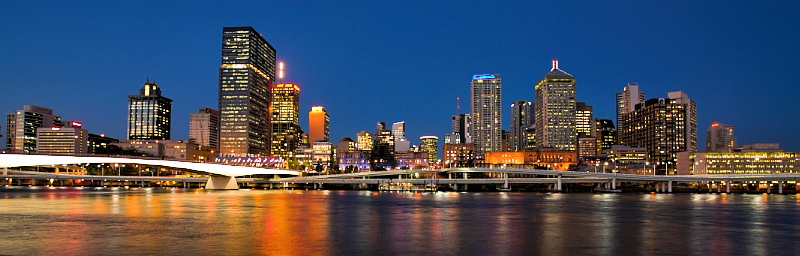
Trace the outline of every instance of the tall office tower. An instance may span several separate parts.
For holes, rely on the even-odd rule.
[[[622,119],[625,113],[628,113],[634,111],[636,105],[644,101],[645,93],[639,90],[639,87],[637,83],[630,83],[625,87],[624,87],[622,92],[618,92],[616,96],[617,132],[619,132],[625,129],[623,125]],[[618,144],[623,145],[627,145],[628,142],[621,139],[618,133],[617,136]]]
[[[237,156],[260,155],[268,155],[270,150],[272,128],[271,123],[272,114],[270,108],[272,97],[270,85],[275,81],[276,67],[276,51],[258,32],[251,27],[224,27],[222,41],[222,57],[219,78],[219,110],[221,115],[220,142],[220,154]]]
[[[707,129],[706,140],[706,152],[716,152],[721,149],[726,148],[731,148],[736,147],[736,137],[734,134],[734,127],[729,125],[722,124],[715,122]]]
[[[218,151],[219,150],[220,130],[220,115],[219,111],[209,108],[200,108],[198,113],[190,114],[190,126],[189,137],[195,140],[198,145],[205,147],[212,148]]]
[[[534,124],[535,114],[533,102],[518,100],[511,105],[511,119],[509,145],[511,151],[523,151],[527,148],[526,135],[526,129]]]
[[[675,160],[677,152],[690,151],[696,151],[697,147],[696,105],[684,92],[670,92],[667,98],[656,98],[650,99],[636,105],[634,111],[623,114],[622,119],[624,130],[619,130],[620,140],[628,142],[629,146],[647,148],[650,161],[656,163],[661,166],[665,166],[664,170],[675,167]]]
[[[294,160],[296,151],[300,144],[301,138],[301,131],[299,123],[299,104],[300,88],[295,84],[274,84],[272,90],[273,103],[272,106],[272,138],[271,155]]]
[[[579,136],[582,135],[586,137],[594,137],[595,133],[593,115],[593,111],[592,106],[587,105],[583,102],[576,102],[576,130]]]
[[[597,140],[597,144],[598,150],[597,155],[603,155],[602,150],[610,150],[613,145],[615,145],[617,132],[612,120],[608,119],[603,119],[597,118],[594,119],[595,125],[595,136]]]
[[[420,136],[420,151],[428,153],[428,159],[431,166],[435,165],[438,161],[438,136]]]
[[[357,133],[357,144],[358,150],[365,151],[371,151],[373,147],[374,141],[370,133],[365,131],[362,131]]]
[[[40,154],[75,155],[87,154],[90,153],[88,138],[89,136],[88,130],[82,129],[82,123],[74,121],[66,121],[63,126],[55,126],[47,128],[37,128],[37,133],[36,137],[37,145],[36,152]]]
[[[384,122],[377,122],[376,129],[376,133],[378,133],[378,131],[382,130],[386,130],[386,123]]]
[[[475,154],[476,159],[480,160],[484,159],[484,152],[495,152],[502,151],[502,121],[501,92],[502,82],[500,75],[494,74],[473,75],[471,85],[471,105],[472,125],[470,133],[475,149]]]
[[[171,99],[162,96],[160,88],[156,85],[155,81],[151,83],[148,79],[140,91],[140,95],[128,95],[128,100],[129,104],[127,134],[128,140],[169,140],[171,127]]]
[[[312,143],[318,141],[329,141],[330,122],[330,118],[323,106],[313,106],[311,111],[309,113],[309,142]]]
[[[403,121],[399,121],[401,122],[397,122],[393,123],[392,128],[392,134],[394,138],[395,141],[406,138],[405,133],[406,135],[405,122]]]
[[[385,143],[388,145],[392,146],[392,149],[394,149],[394,138],[391,132],[391,130],[380,130],[375,134],[376,140],[375,145],[380,142]]]
[[[536,108],[536,143],[538,147],[552,147],[564,150],[576,150],[576,129],[576,81],[574,77],[558,68],[558,60],[553,60],[552,70],[535,86]]]
[[[472,143],[472,137],[470,133],[471,132],[472,118],[471,114],[457,114],[452,117],[452,132],[455,136],[454,140],[450,143],[464,144],[462,143]]]
[[[37,146],[37,128],[47,128],[61,126],[61,117],[53,115],[53,110],[48,108],[31,105],[24,105],[23,109],[7,114],[6,135],[6,150],[18,153],[32,153],[36,152]]]

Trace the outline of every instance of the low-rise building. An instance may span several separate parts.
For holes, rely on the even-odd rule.
[[[677,170],[679,175],[688,175],[692,174],[696,175],[735,174],[765,174],[788,173],[800,173],[800,153],[794,152],[682,152],[678,154],[677,163]]]
[[[418,169],[427,168],[429,165],[429,156],[427,152],[407,152],[403,153],[396,153],[395,158],[396,168]]]
[[[196,162],[209,162],[219,153],[212,148],[200,146],[193,140],[124,140],[117,143],[112,143],[112,144],[124,150],[135,150],[154,157],[159,157],[165,159],[172,159]]]
[[[88,140],[89,136],[88,130],[82,129],[82,123],[74,121],[65,121],[63,126],[44,127],[36,129],[36,153],[43,154],[66,155],[80,155],[90,153]]]
[[[505,165],[511,168],[538,168],[556,170],[571,170],[577,167],[578,162],[577,151],[561,150],[553,148],[538,148],[534,151],[516,152],[487,152],[484,164],[495,165]],[[507,165],[518,165],[512,167]]]

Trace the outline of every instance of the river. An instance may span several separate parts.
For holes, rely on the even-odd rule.
[[[796,195],[720,194],[676,194],[624,193],[620,194],[463,192],[410,193],[363,191],[293,190],[256,190],[212,191],[200,189],[125,188],[88,188],[0,187],[0,254],[5,255],[397,255],[401,254],[472,255],[797,255],[800,245],[800,198]]]

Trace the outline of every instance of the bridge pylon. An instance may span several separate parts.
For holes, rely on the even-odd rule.
[[[238,190],[239,188],[235,177],[229,176],[210,176],[206,184],[205,189],[210,190]]]

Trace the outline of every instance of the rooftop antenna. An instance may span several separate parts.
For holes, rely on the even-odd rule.
[[[551,71],[556,70],[560,69],[558,67],[558,61],[557,59],[553,59],[552,62],[552,67]]]
[[[461,113],[460,112],[460,97],[457,97],[457,112],[460,116]]]
[[[279,83],[282,83],[282,79],[284,78],[284,62],[279,62]]]

